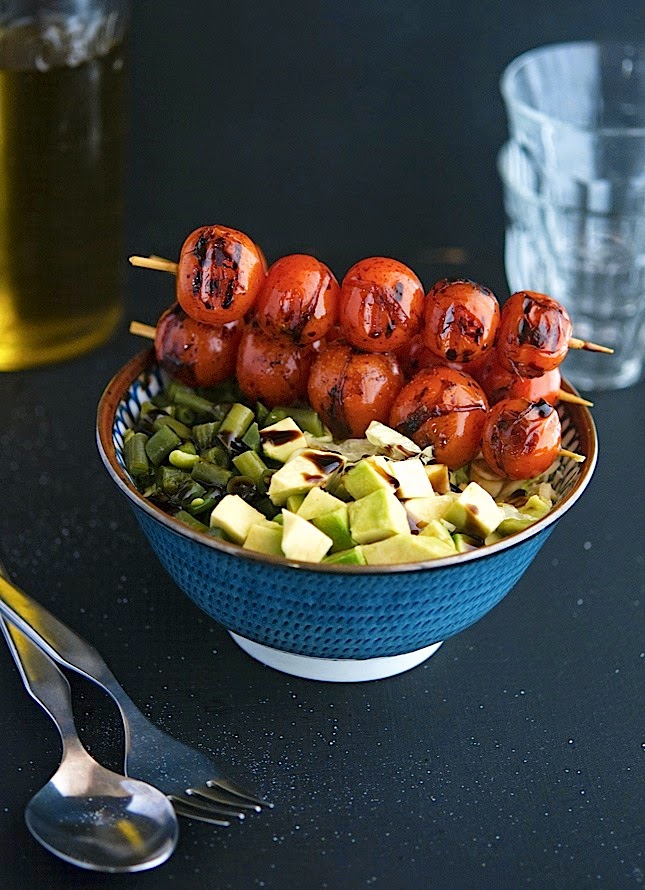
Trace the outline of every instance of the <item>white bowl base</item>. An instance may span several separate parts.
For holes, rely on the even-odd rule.
[[[377,657],[366,659],[329,659],[295,654],[265,646],[229,631],[232,638],[251,657],[270,667],[285,673],[302,678],[330,682],[358,682],[381,679],[402,673],[415,667],[433,655],[442,644],[442,641],[412,652],[394,656]]]

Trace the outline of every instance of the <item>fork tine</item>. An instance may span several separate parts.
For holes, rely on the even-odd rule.
[[[212,802],[222,804],[235,810],[241,809],[252,810],[255,812],[261,812],[261,807],[258,803],[251,802],[237,798],[232,795],[207,786],[186,788],[186,794],[199,797]]]
[[[219,827],[230,827],[231,823],[230,819],[220,818],[222,811],[210,806],[201,806],[184,798],[173,795],[168,795],[169,800],[171,801],[177,815],[196,820],[209,823]],[[240,818],[244,818],[243,813]]]
[[[185,794],[179,795],[170,795],[170,797],[185,806],[208,813],[230,819],[234,819],[242,821],[246,818],[246,814],[236,807],[226,806],[218,806],[216,802],[212,802],[205,798],[195,798],[188,790]]]
[[[218,788],[238,798],[242,798],[261,807],[273,808],[273,803],[263,800],[255,795],[251,794],[241,787],[232,781],[224,777],[214,780],[209,780],[205,783],[210,789]]]

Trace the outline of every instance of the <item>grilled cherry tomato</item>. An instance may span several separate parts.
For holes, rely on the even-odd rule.
[[[488,406],[484,392],[475,380],[462,372],[448,367],[437,367],[421,370],[399,393],[390,412],[389,425],[410,438],[423,448],[432,444],[436,459],[450,468],[457,468],[473,459],[479,453],[481,436]]]
[[[562,305],[546,295],[529,291],[520,291],[509,298],[502,308],[496,344],[499,362],[505,368],[527,378],[538,377],[544,373],[558,367],[567,354],[572,333],[572,325],[568,314]]]
[[[337,439],[362,437],[371,421],[387,418],[393,402],[403,383],[403,376],[394,354],[363,353],[342,340],[338,340],[323,346],[312,366],[309,378],[308,397],[311,404]]]
[[[309,370],[315,354],[314,347],[299,347],[286,335],[268,335],[263,332],[255,320],[245,326],[237,351],[236,374],[238,383],[242,391],[249,399],[258,400],[270,407],[278,405],[289,405],[298,400],[306,398]]]
[[[177,299],[185,312],[198,322],[221,324],[242,318],[254,303],[265,277],[265,263],[262,253],[248,236],[236,230],[221,226],[204,226],[193,231],[186,239],[181,249],[178,266],[176,287]]]
[[[441,367],[448,367],[462,371],[478,381],[480,374],[486,365],[491,352],[487,352],[469,362],[448,362],[438,356],[423,343],[423,334],[417,334],[412,339],[410,343],[396,352],[406,379],[410,379],[420,370],[424,368]]]
[[[533,403],[521,398],[502,400],[491,408],[485,422],[482,438],[482,452],[485,460],[491,468],[501,476],[516,480],[533,478],[546,471],[557,458],[561,444],[561,430],[559,417],[555,408],[543,400]]]
[[[158,362],[170,375],[191,387],[210,387],[235,373],[237,350],[242,331],[240,323],[236,321],[223,325],[206,325],[191,319],[176,302],[163,313],[157,324],[155,334],[155,353]]]
[[[361,260],[349,269],[342,281],[339,308],[339,320],[341,329],[346,340],[355,347],[369,352],[384,353],[393,351],[408,343],[420,327],[424,298],[423,286],[412,270],[396,260],[383,257],[372,257]]]
[[[255,304],[255,316],[266,334],[276,333],[289,335],[297,345],[306,345],[324,337],[336,321],[340,288],[338,282],[329,268],[313,256],[296,254],[281,257],[270,267]]]
[[[422,334],[423,342],[433,353],[447,362],[467,363],[480,357],[493,347],[500,319],[500,309],[496,297],[488,288],[467,279],[445,279],[438,281],[426,296]]]
[[[486,363],[477,377],[486,395],[491,406],[503,399],[516,398],[523,398],[531,402],[537,402],[542,399],[554,406],[559,399],[559,394],[561,383],[561,374],[557,368],[546,372],[538,377],[524,378],[513,372],[507,370],[498,363],[496,350],[488,354]]]

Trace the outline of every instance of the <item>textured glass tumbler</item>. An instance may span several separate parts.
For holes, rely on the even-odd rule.
[[[125,131],[125,37],[128,8],[126,0],[11,0],[0,4],[0,370],[13,370],[70,358],[105,341],[120,318],[122,304],[124,155]]]
[[[502,76],[501,89],[507,110],[511,140],[501,150],[497,165],[503,185],[507,221],[505,263],[509,288],[543,291],[562,302],[571,314],[575,336],[614,348],[614,356],[571,350],[566,360],[566,376],[582,389],[611,389],[630,385],[641,377],[645,353],[645,47],[585,42],[549,46],[528,52],[511,63]]]

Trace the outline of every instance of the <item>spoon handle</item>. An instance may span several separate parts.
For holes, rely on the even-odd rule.
[[[32,698],[41,705],[57,726],[64,744],[76,736],[73,715],[70,686],[67,680],[49,656],[33,643],[14,626],[0,617],[0,626],[25,686]]]

